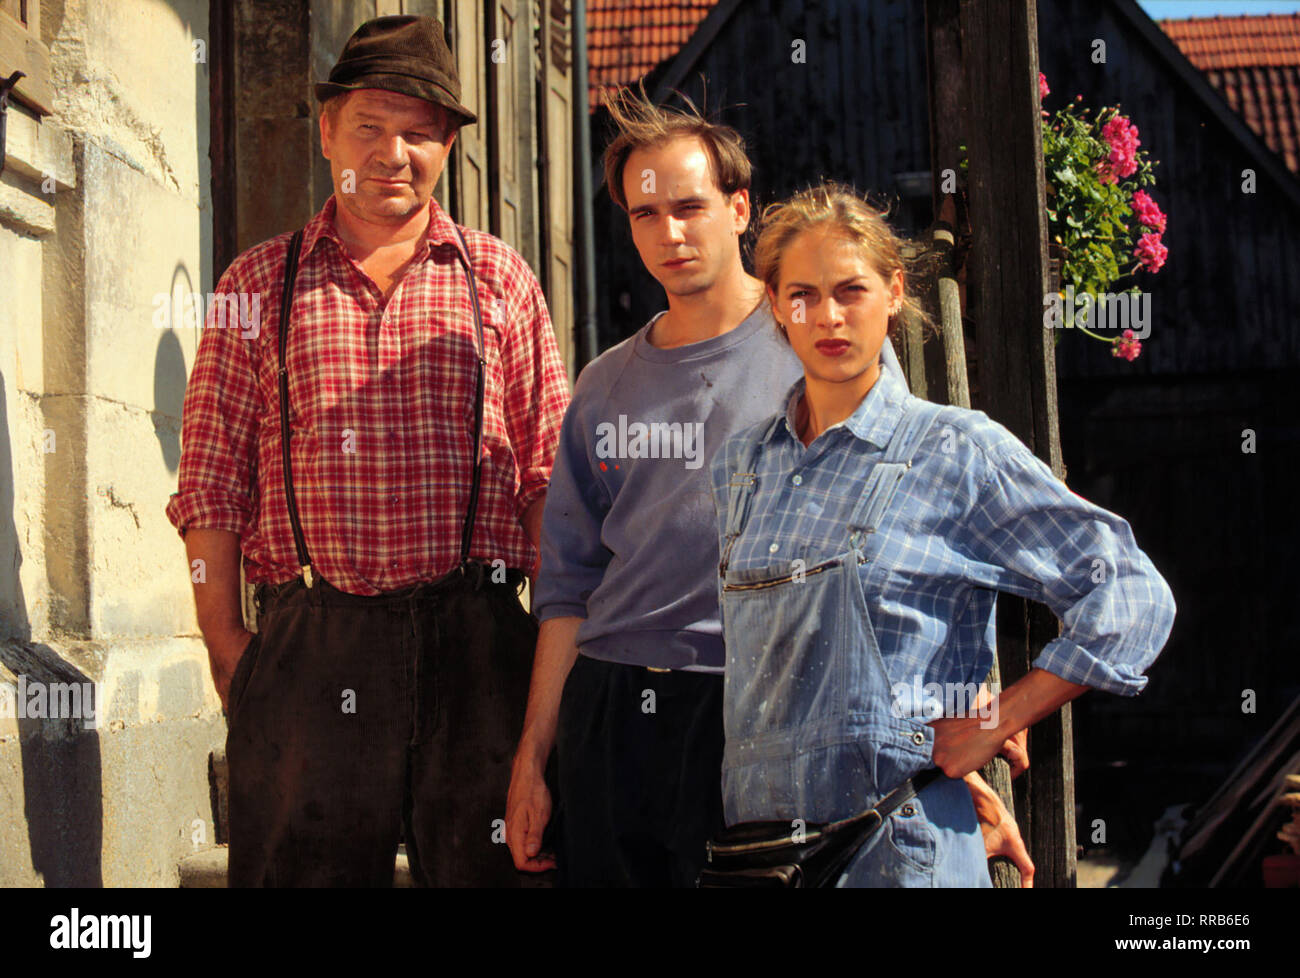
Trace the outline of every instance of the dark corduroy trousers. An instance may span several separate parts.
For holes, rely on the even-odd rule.
[[[351,595],[318,581],[309,592],[299,580],[259,591],[259,630],[241,660],[232,681],[228,735],[230,843],[229,886],[392,886],[398,839],[404,834],[413,878],[421,886],[518,886],[520,880],[504,841],[505,807],[513,752],[522,728],[537,626],[515,596],[519,574],[511,572],[511,584],[473,583],[460,575],[376,598]]]

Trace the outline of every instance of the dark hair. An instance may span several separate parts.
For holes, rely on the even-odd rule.
[[[623,184],[623,172],[629,156],[638,149],[661,146],[676,138],[693,136],[701,141],[709,158],[715,185],[726,196],[750,188],[752,167],[746,152],[743,137],[732,126],[707,121],[688,97],[681,95],[685,108],[673,108],[657,105],[649,99],[642,84],[637,90],[627,88],[612,96],[607,93],[602,100],[618,128],[618,134],[605,150],[602,159],[607,188],[613,201],[626,212],[628,206]]]

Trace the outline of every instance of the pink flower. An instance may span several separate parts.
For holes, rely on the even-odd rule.
[[[1139,146],[1138,129],[1125,117],[1116,114],[1103,126],[1103,135],[1110,148],[1108,159],[1098,163],[1098,170],[1104,183],[1114,183],[1120,178],[1131,176],[1137,169],[1136,153]]]
[[[1133,254],[1148,271],[1153,273],[1158,272],[1165,263],[1168,255],[1168,250],[1162,243],[1159,233],[1148,232],[1141,236]]]
[[[1131,205],[1141,224],[1162,234],[1166,230],[1167,218],[1153,199],[1144,190],[1138,190],[1132,196]]]
[[[1112,356],[1123,358],[1131,362],[1137,358],[1141,351],[1141,343],[1131,329],[1125,329],[1120,339],[1113,341]]]
[[[1038,76],[1039,84],[1040,101],[1047,96],[1050,92],[1045,76],[1041,71]]]

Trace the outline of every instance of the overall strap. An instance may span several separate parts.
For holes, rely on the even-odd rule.
[[[856,546],[862,533],[875,533],[905,472],[910,469],[916,452],[942,409],[941,405],[910,396],[904,402],[904,412],[880,461],[876,463],[868,477],[859,501],[850,519],[851,542]]]
[[[477,291],[477,280],[468,256],[468,244],[459,226],[452,222],[464,249],[463,255],[458,249],[457,254],[465,273],[468,282],[476,329],[476,354],[477,358],[475,396],[475,427],[473,439],[473,459],[470,497],[462,531],[462,535],[459,567],[464,574],[470,566],[470,549],[481,484],[481,453],[485,389],[485,347],[482,316]]]
[[[286,357],[289,323],[300,252],[305,231],[300,229],[292,235],[286,260],[278,327],[278,373],[282,460],[288,508],[297,555],[304,584],[309,590],[313,585],[312,567],[300,520],[292,478],[289,413],[289,393]]]
[[[728,508],[725,529],[725,546],[719,569],[721,576],[725,574],[732,546],[742,531],[748,517],[748,505],[756,486],[756,469],[762,447],[783,416],[777,415],[769,424],[759,431],[743,446],[737,471],[732,472],[728,485]]]

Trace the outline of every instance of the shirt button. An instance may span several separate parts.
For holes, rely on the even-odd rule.
[[[774,542],[769,547],[769,552],[774,554],[779,550],[778,544]]]
[[[905,818],[911,818],[915,813],[915,808],[909,804],[904,806],[900,810],[900,815]]]
[[[792,477],[792,481],[793,485],[798,486],[802,484],[802,475],[797,474]]]
[[[912,735],[912,739],[913,743],[919,746],[925,744],[925,736],[923,732],[919,731],[915,731]]]

